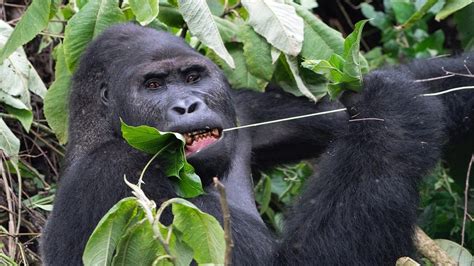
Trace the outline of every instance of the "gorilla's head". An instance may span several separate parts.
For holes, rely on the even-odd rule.
[[[94,147],[111,139],[121,138],[120,127],[120,118],[129,125],[147,125],[155,127],[162,131],[172,131],[182,133],[186,139],[186,153],[189,160],[196,168],[200,175],[209,177],[222,174],[223,169],[227,169],[230,160],[229,155],[235,144],[235,133],[223,135],[222,129],[236,125],[235,112],[229,92],[228,82],[218,67],[208,59],[189,47],[182,39],[167,33],[128,24],[111,27],[91,43],[82,57],[78,70],[74,76],[70,102],[70,144],[74,149],[87,152],[87,146]],[[86,145],[92,141],[96,144]]]

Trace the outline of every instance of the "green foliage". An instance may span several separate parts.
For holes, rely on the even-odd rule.
[[[111,25],[125,21],[125,16],[118,6],[118,0],[90,0],[69,20],[65,29],[64,48],[65,60],[67,64],[69,71],[74,72],[79,60],[80,56],[88,44],[93,38],[98,36],[101,32]]]
[[[201,211],[193,204],[181,198],[173,198],[163,203],[157,211],[155,202],[149,200],[139,186],[131,184],[126,181],[136,197],[125,198],[112,207],[101,220],[89,239],[83,257],[83,261],[86,266],[93,265],[189,265],[193,259],[200,264],[224,264],[225,243],[223,230],[216,219],[212,216]],[[160,220],[162,214],[168,206],[172,206],[173,220],[171,224],[167,226],[163,225]]]
[[[451,239],[460,242],[463,217],[463,188],[457,185],[454,181],[442,167],[438,167],[433,173],[424,179],[421,188],[421,199],[419,221],[420,227],[429,235],[433,238],[438,238]],[[474,223],[468,219],[465,234],[465,247],[474,247]]]
[[[19,47],[23,38],[10,27],[7,23],[0,21],[0,47],[3,47],[2,54],[7,56],[0,66],[0,103],[4,106],[6,111],[20,122],[25,130],[29,131],[33,118],[30,100],[30,91],[41,97],[46,93],[46,88],[35,70],[28,60],[23,48]],[[0,115],[0,149],[4,151],[7,157],[16,158],[20,148],[20,140],[11,132]],[[18,46],[14,46],[16,42]],[[13,46],[15,49],[11,50]]]
[[[176,192],[179,196],[188,198],[195,197],[204,193],[199,176],[195,173],[194,169],[186,160],[184,148],[185,144],[184,138],[181,134],[172,132],[161,132],[155,128],[143,125],[135,127],[126,125],[122,120],[121,126],[123,138],[133,147],[144,152],[154,155],[153,159],[157,157],[160,159],[164,169],[165,175],[172,177],[172,180],[175,185]]]
[[[350,89],[356,91],[360,91],[362,87],[362,73],[367,70],[364,69],[359,52],[360,41],[363,27],[368,20],[362,20],[357,23],[353,32],[348,36],[344,42],[344,51],[343,56],[334,53],[328,60],[307,60],[301,65],[315,72],[324,76],[328,81],[328,90],[330,97],[334,99],[337,98],[344,89]]]
[[[31,40],[43,29],[47,26],[48,22],[51,17],[51,6],[56,4],[57,1],[45,0],[34,0],[27,10],[23,15],[22,18],[16,26],[11,36],[0,51],[0,62],[2,62],[16,50],[17,48]]]
[[[282,219],[283,221],[283,213],[290,204],[293,203],[296,198],[300,194],[306,180],[313,172],[310,166],[306,163],[302,162],[294,165],[287,165],[281,166],[262,172],[259,182],[256,184],[255,189],[256,200],[260,213],[267,223],[271,225],[278,233],[283,229]]]
[[[67,141],[68,135],[68,101],[69,89],[72,75],[69,70],[65,61],[64,48],[62,44],[59,45],[54,48],[54,55],[56,60],[55,73],[55,80],[49,88],[44,101],[44,114],[50,126],[54,131],[60,143],[64,145]]]

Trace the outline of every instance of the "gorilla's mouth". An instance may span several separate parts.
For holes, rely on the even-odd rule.
[[[185,149],[186,156],[189,156],[200,151],[210,145],[218,141],[221,136],[222,130],[217,128],[209,128],[207,129],[203,129],[197,130],[190,132],[183,133],[186,142]]]

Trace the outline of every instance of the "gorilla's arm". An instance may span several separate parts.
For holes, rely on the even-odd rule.
[[[321,116],[311,117],[239,130],[246,130],[250,132],[252,141],[253,163],[259,167],[268,165],[298,161],[304,159],[317,156],[326,149],[327,145],[334,138],[334,131],[344,126],[350,117],[345,111]],[[344,108],[338,101],[329,101],[326,96],[316,104],[305,97],[296,97],[277,88],[274,88],[264,93],[247,90],[234,90],[232,96],[237,110],[239,126],[302,115]]]
[[[335,132],[342,127],[350,118],[349,114],[342,112],[261,126],[242,130],[249,130],[252,135],[252,142],[253,160],[255,165],[268,165],[296,161],[307,158],[319,156],[327,147],[328,143],[334,139]],[[273,88],[265,93],[261,93],[248,90],[233,91],[232,97],[237,108],[240,125],[245,125],[306,114],[337,109],[345,107],[339,101],[329,101],[326,96],[316,104],[303,97],[297,97],[278,89]],[[386,69],[386,73],[393,75],[398,79],[409,80],[415,83],[419,83],[416,87],[424,87],[427,93],[432,93],[463,86],[474,86],[474,54],[466,54],[456,57],[419,60],[399,67]],[[465,142],[467,138],[474,138],[474,90],[465,90],[433,97],[441,99],[443,103],[443,108],[434,111],[443,113],[442,119],[448,132],[447,143],[460,142]],[[461,74],[446,78],[438,78],[446,75],[446,71]],[[399,90],[401,86],[396,84],[386,90]],[[398,98],[392,100],[399,102]]]
[[[404,256],[416,257],[412,239],[418,202],[417,184],[419,179],[433,168],[439,157],[443,138],[442,103],[437,97],[418,97],[427,90],[418,83],[412,83],[405,73],[397,70],[374,71],[364,78],[364,93],[354,95],[347,102],[357,110],[356,120],[349,122],[339,131],[318,165],[319,175],[310,180],[301,198],[295,205],[287,222],[283,242],[278,251],[279,257],[289,264],[316,261],[322,265],[393,265],[398,258]]]

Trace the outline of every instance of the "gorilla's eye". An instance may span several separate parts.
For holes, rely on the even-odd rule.
[[[196,82],[200,80],[200,75],[197,73],[194,72],[189,74],[186,77],[186,83],[187,83],[191,84]]]
[[[154,90],[157,89],[161,88],[163,85],[162,81],[161,81],[157,79],[150,79],[145,82],[145,86],[146,88]]]

